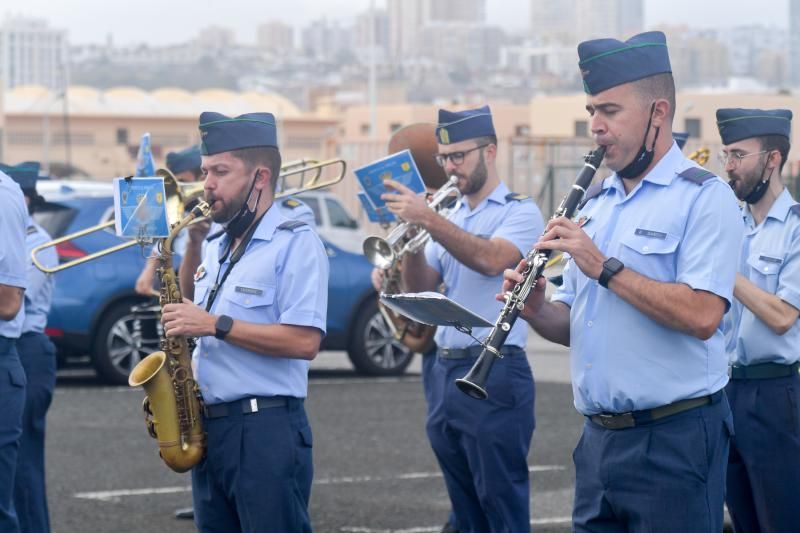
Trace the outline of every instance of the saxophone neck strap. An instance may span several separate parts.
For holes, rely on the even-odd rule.
[[[238,262],[244,254],[249,243],[263,216],[263,215],[253,223],[243,236],[238,246],[231,252],[231,248],[233,245],[233,240],[228,237],[226,242],[222,243],[222,252],[219,258],[220,269],[217,272],[217,278],[214,285],[211,290],[207,301],[205,311],[209,312],[220,290],[233,268]],[[230,261],[220,280],[220,273],[222,270],[222,266],[227,260],[230,255]]]

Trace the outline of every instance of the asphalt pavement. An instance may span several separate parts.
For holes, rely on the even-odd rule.
[[[402,378],[365,378],[355,374],[344,352],[322,352],[312,364],[307,409],[313,427],[315,472],[310,511],[315,532],[438,532],[447,517],[449,503],[442,478],[424,432],[425,408],[417,359]],[[173,510],[191,504],[190,477],[173,473],[158,459],[155,442],[146,434],[141,413],[142,390],[99,385],[89,370],[61,370],[54,400],[48,417],[47,450],[47,475],[51,520],[54,533],[149,532],[194,532],[193,522],[173,518]],[[573,409],[566,349],[546,342],[531,333],[528,350],[537,381],[536,413],[537,425],[528,461],[532,485],[532,532],[569,531],[574,476],[571,454],[583,420]]]

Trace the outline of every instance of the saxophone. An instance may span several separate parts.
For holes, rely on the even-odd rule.
[[[143,404],[146,426],[150,435],[158,440],[159,454],[168,467],[179,473],[188,471],[202,459],[206,445],[201,416],[203,408],[202,401],[197,384],[193,377],[189,344],[185,336],[165,337],[160,340],[161,351],[152,353],[138,363],[129,376],[129,385],[133,387],[143,386],[146,394]],[[162,309],[165,304],[182,302],[182,296],[176,274],[173,268],[173,241],[180,231],[196,219],[207,216],[210,210],[207,203],[200,201],[181,221],[173,225],[167,238],[161,240],[158,273],[161,284],[159,303]]]

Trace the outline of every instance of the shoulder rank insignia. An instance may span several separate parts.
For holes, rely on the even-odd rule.
[[[526,195],[518,193],[511,192],[504,197],[507,202],[512,201],[523,201],[529,199],[530,197]]]
[[[206,276],[206,271],[203,265],[200,265],[197,269],[194,275],[194,281],[196,282],[202,279]]]
[[[37,227],[32,225],[30,226],[28,226],[26,231],[27,233],[27,235],[31,235],[37,233],[38,231]]]
[[[790,212],[794,213],[795,215],[800,216],[800,203],[794,205],[790,208]]]
[[[698,185],[702,185],[706,181],[712,178],[716,177],[716,175],[705,169],[700,167],[691,167],[678,174],[678,176],[694,183]]]
[[[285,230],[289,230],[293,231],[303,226],[308,225],[304,222],[299,220],[288,220],[277,226],[277,229]]]
[[[292,208],[292,209],[297,207],[301,205],[301,203],[297,200],[289,198],[283,201],[282,204],[285,207]]]

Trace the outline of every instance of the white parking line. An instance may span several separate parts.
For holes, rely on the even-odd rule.
[[[80,492],[72,495],[76,498],[110,502],[117,501],[124,497],[135,496],[146,496],[156,494],[182,493],[191,491],[191,486],[175,486],[173,487],[143,488],[137,489],[124,489],[104,491]],[[442,477],[442,473],[437,471],[433,472],[413,472],[400,474],[392,476],[356,476],[321,478],[314,481],[313,485],[335,485],[391,481],[401,481],[438,478]],[[566,468],[560,465],[534,465],[529,467],[529,472],[560,471]]]
[[[378,529],[366,527],[352,526],[340,527],[340,531],[344,533],[437,533],[441,531],[442,525],[437,526],[421,526],[409,528],[397,529]],[[571,517],[550,517],[548,518],[531,519],[530,525],[548,525],[569,524],[573,521]]]

